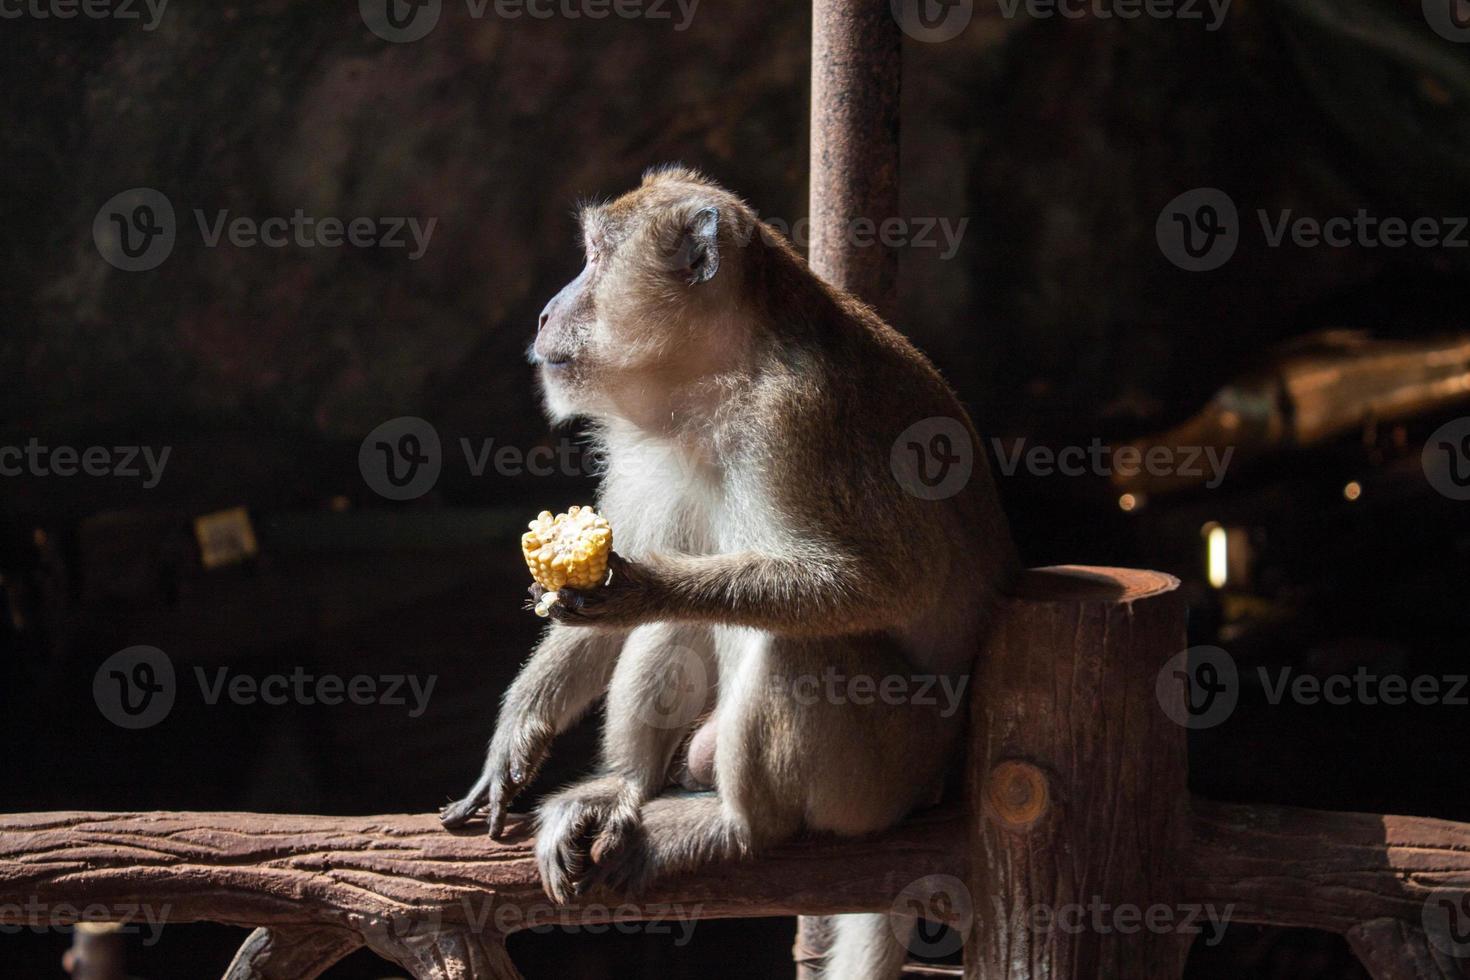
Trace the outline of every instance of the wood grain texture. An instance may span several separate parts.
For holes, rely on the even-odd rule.
[[[1230,908],[1232,921],[1316,928],[1343,934],[1376,978],[1434,978],[1470,975],[1470,825],[1430,818],[1314,810],[1286,807],[1194,801],[1190,844],[1181,857],[1188,899]]]
[[[886,910],[916,877],[952,872],[963,863],[963,816],[957,807],[922,813],[891,833],[863,840],[811,839],[787,845],[735,869],[721,864],[663,883],[640,899],[592,894],[574,905],[556,905],[542,893],[528,834],[516,831],[503,841],[490,840],[480,824],[455,834],[442,829],[435,814],[340,817],[229,813],[49,813],[0,816],[0,924],[25,924],[32,908],[49,918],[60,905],[107,907],[120,917],[141,906],[168,923],[203,921],[266,927],[251,934],[226,975],[231,980],[302,980],[317,975],[358,946],[368,946],[421,978],[514,977],[503,949],[504,935],[537,925]]]
[[[1184,646],[1183,608],[1172,576],[1134,570],[1062,567],[1032,571],[1021,580],[980,660],[973,689],[970,796],[985,803],[971,829],[974,924],[966,950],[966,976],[975,980],[1050,978],[1178,978],[1192,937],[1177,931],[1131,928],[1132,911],[1113,928],[1114,909],[1177,908],[1176,856],[1188,824],[1186,732],[1161,710],[1154,693],[1159,669]],[[1102,909],[1102,928],[1093,925],[1095,909]]]

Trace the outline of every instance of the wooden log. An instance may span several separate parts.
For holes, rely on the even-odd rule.
[[[444,831],[435,815],[338,817],[228,813],[61,813],[0,815],[0,924],[58,924],[57,909],[70,905],[95,917],[136,918],[146,909],[153,922],[207,921],[270,928],[253,933],[231,966],[230,980],[311,977],[363,944],[421,977],[513,977],[501,946],[504,934],[540,926],[621,921],[886,911],[915,876],[953,872],[962,861],[963,815],[954,808],[926,812],[888,834],[858,841],[815,839],[791,843],[737,869],[717,865],[658,885],[636,901],[593,894],[573,905],[556,905],[542,893],[524,818],[513,818],[509,839],[491,841],[481,825],[458,832]]]
[[[300,927],[283,926],[272,928],[258,928],[248,936],[224,974],[224,980],[313,980],[334,964],[363,945],[364,939],[354,931],[333,927]]]
[[[1470,976],[1470,825],[1431,818],[1311,810],[1289,807],[1220,803],[1198,800],[1193,805],[1191,846],[1180,856],[1187,900],[1229,909],[1232,921],[1316,928],[1344,934],[1373,977],[1385,980]]]
[[[1160,926],[1165,915],[1180,920],[1175,864],[1188,827],[1186,729],[1171,721],[1155,696],[1158,671],[1185,646],[1183,604],[1174,593],[1178,581],[1160,573],[1068,566],[1029,572],[999,614],[997,626],[977,665],[972,691],[970,786],[971,890],[975,920],[966,945],[966,977],[976,980],[1063,980],[1122,977],[1132,980],[1171,980],[1180,976],[1192,935]]]

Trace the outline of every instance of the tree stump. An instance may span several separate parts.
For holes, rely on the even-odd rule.
[[[1184,647],[1184,612],[1173,577],[1146,571],[1065,566],[1027,572],[1001,611],[994,632],[977,662],[972,692],[969,778],[974,926],[967,940],[965,977],[975,980],[1127,977],[1131,980],[1172,980],[1179,977],[1193,934],[1158,927],[1168,912],[1179,918],[1174,866],[1188,828],[1187,729],[1170,720],[1155,696],[1159,670]]]

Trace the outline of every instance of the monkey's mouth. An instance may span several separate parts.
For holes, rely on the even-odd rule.
[[[571,364],[574,359],[572,355],[564,355],[559,354],[541,358],[541,363],[543,367],[554,370],[562,369]]]

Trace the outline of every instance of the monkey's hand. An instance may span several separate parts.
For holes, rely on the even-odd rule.
[[[521,791],[532,782],[549,753],[555,733],[553,729],[524,713],[510,712],[503,714],[490,745],[484,770],[476,785],[463,799],[444,808],[440,815],[442,826],[451,829],[462,826],[483,808],[486,812],[489,835],[495,838],[502,837],[507,809]]]
[[[609,580],[600,588],[584,590],[566,587],[557,590],[557,600],[549,606],[548,612],[553,621],[572,626],[632,627],[646,622],[657,605],[658,590],[652,577],[637,565],[614,552],[608,556]],[[532,595],[538,602],[540,597],[532,586]]]

